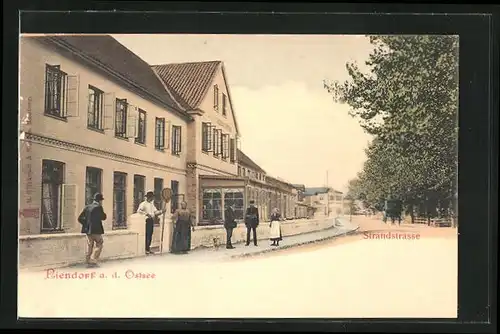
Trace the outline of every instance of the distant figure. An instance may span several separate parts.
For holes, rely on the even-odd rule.
[[[237,225],[235,219],[235,215],[233,205],[228,205],[228,206],[225,212],[224,226],[226,230],[226,248],[229,249],[235,249],[232,245],[231,239],[233,231],[233,230]]]
[[[85,207],[77,219],[82,226],[81,233],[86,234],[87,241],[86,262],[89,267],[94,267],[98,266],[98,262],[103,246],[103,239],[102,235],[104,232],[102,221],[107,219],[107,217],[103,210],[102,203],[104,199],[103,195],[97,192],[94,196],[94,201]]]
[[[146,216],[145,223],[146,221],[145,230],[146,228],[145,235],[145,253],[148,254],[154,254],[150,249],[150,245],[151,245],[154,228],[154,220],[160,215],[165,213],[167,209],[159,210],[155,207],[153,200],[154,200],[154,194],[152,191],[148,191],[146,195],[146,199],[142,202],[140,204],[138,208],[137,213],[141,214]]]
[[[172,244],[172,253],[177,254],[186,254],[191,248],[191,232],[194,228],[192,221],[191,213],[187,209],[187,204],[184,200],[181,204],[181,209],[177,209],[173,216],[174,230]]]
[[[271,246],[279,246],[279,241],[283,240],[282,239],[281,226],[280,219],[281,221],[281,215],[278,208],[274,208],[271,215],[270,232],[270,239],[272,242]]]
[[[255,206],[255,201],[251,200],[250,202],[250,206],[246,209],[245,220],[245,224],[247,228],[247,234],[246,245],[247,247],[250,243],[250,235],[253,230],[253,237],[254,245],[257,246],[257,235],[256,228],[258,227],[259,223],[259,215],[258,210]]]

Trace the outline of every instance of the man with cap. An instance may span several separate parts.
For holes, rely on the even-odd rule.
[[[257,246],[257,235],[256,228],[258,227],[259,223],[259,213],[257,207],[255,207],[255,202],[256,201],[252,200],[250,202],[250,206],[246,209],[245,220],[245,224],[247,228],[247,234],[246,245],[247,247],[250,243],[250,235],[253,230],[253,241],[255,246]]]
[[[81,213],[78,218],[79,223],[82,225],[81,233],[86,234],[87,242],[86,262],[89,267],[96,267],[103,247],[103,237],[104,231],[102,223],[107,217],[103,210],[102,201],[105,199],[101,193],[96,193],[93,198],[93,202],[87,205]]]
[[[145,250],[146,254],[154,254],[150,249],[154,227],[154,219],[158,216],[165,213],[167,209],[158,210],[153,203],[154,199],[154,194],[151,190],[146,193],[146,199],[140,204],[138,208],[137,213],[144,215],[146,217],[145,222],[146,222],[145,245]]]

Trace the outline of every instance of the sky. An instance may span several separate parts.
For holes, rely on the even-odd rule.
[[[357,120],[348,115],[349,106],[335,103],[323,86],[324,79],[345,81],[349,79],[345,66],[347,62],[357,62],[362,69],[372,49],[367,37],[354,35],[168,35],[112,35],[116,39],[151,65],[182,62],[220,60],[224,62],[227,82],[229,86],[233,108],[240,130],[242,150],[269,174],[293,183],[304,184],[308,187],[323,186],[327,185],[345,192],[348,180],[354,178],[361,169],[366,158],[364,150],[371,138],[359,125]]]

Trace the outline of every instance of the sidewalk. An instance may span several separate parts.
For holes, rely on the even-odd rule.
[[[197,248],[184,255],[177,255],[169,253],[151,255],[147,256],[102,261],[102,268],[116,268],[124,265],[131,266],[143,266],[141,265],[153,266],[157,265],[161,266],[170,263],[174,264],[176,263],[216,261],[221,261],[244,257],[255,256],[267,253],[322,241],[348,234],[355,231],[359,228],[358,224],[349,222],[349,219],[341,218],[337,218],[334,227],[318,231],[291,236],[284,236],[279,247],[270,246],[270,240],[266,239],[258,240],[258,246],[254,246],[252,242],[248,247],[241,243],[235,244],[235,249],[226,249],[224,245],[217,249],[211,248]],[[54,267],[48,266],[47,267],[27,268],[20,270],[24,272],[42,271]],[[85,268],[86,266],[82,263],[78,263],[58,267],[61,268]]]
[[[226,250],[224,249],[231,258],[237,258],[254,256],[280,250],[318,242],[330,239],[351,233],[357,230],[359,226],[350,222],[344,218],[336,218],[335,227],[329,228],[324,230],[291,236],[283,237],[283,239],[278,247],[274,246],[270,246],[270,240],[259,240],[260,244],[256,247],[251,244],[250,246],[244,246],[231,250]]]

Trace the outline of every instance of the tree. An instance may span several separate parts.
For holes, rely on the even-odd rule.
[[[367,160],[362,171],[353,185],[353,192],[364,193],[369,204],[376,205],[390,195],[404,199],[407,204],[432,198],[442,202],[450,200],[455,192],[457,175],[458,60],[458,39],[454,36],[371,36],[370,41],[375,47],[366,63],[370,73],[363,73],[355,63],[345,64],[351,80],[341,83],[337,81],[325,83],[325,87],[333,96],[335,101],[348,104],[351,108],[349,114],[359,120],[360,125],[375,138],[367,151]]]

